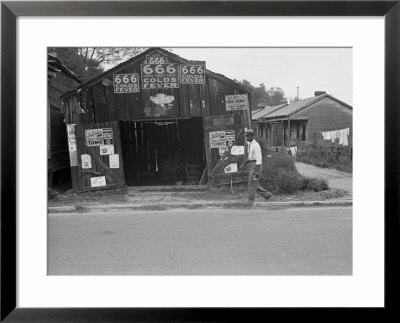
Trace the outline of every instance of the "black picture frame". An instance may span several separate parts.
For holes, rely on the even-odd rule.
[[[272,314],[280,315],[279,319],[285,319],[288,309],[222,308],[57,308],[16,308],[16,273],[16,191],[17,187],[16,178],[16,135],[17,131],[16,118],[16,20],[18,16],[385,16],[385,308],[365,309],[360,313],[359,309],[290,309],[289,313],[295,313],[297,321],[302,318],[324,320],[328,315],[334,318],[343,319],[353,311],[362,316],[357,318],[385,319],[383,317],[396,310],[399,281],[399,265],[395,263],[399,252],[399,162],[399,136],[400,80],[399,76],[400,64],[400,1],[380,1],[129,1],[69,2],[45,1],[41,2],[5,1],[1,3],[1,318],[2,322],[126,322],[134,321],[171,322],[236,321],[249,322],[267,319]]]

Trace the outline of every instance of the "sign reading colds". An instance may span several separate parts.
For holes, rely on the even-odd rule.
[[[199,64],[187,65],[181,65],[180,68],[180,83],[187,84],[205,84],[205,62],[199,62]]]
[[[157,53],[147,57],[144,64],[141,65],[142,88],[147,90],[150,89],[173,88],[179,88],[179,64],[173,63],[169,63],[168,58]]]
[[[138,73],[132,73],[130,74],[114,74],[113,77],[114,92],[115,94],[126,93],[135,93],[140,92],[139,83],[139,78]]]

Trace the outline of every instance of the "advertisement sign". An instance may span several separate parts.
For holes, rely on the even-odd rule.
[[[244,155],[244,146],[233,146],[231,150],[231,155]]]
[[[113,144],[113,132],[112,128],[104,128],[103,131],[103,135],[104,145],[109,145]]]
[[[112,168],[119,168],[119,154],[111,154],[113,155],[109,155],[109,167]]]
[[[199,62],[199,64],[195,64],[183,65],[180,66],[180,83],[187,84],[205,84],[205,62]]]
[[[112,145],[102,145],[104,146],[100,146],[100,155],[109,155],[114,154],[114,146]]]
[[[237,95],[226,95],[225,97],[226,107],[226,111],[246,110],[250,107],[249,106],[248,98],[247,94],[241,94]]]
[[[94,177],[90,178],[91,183],[91,187],[107,186],[106,185],[106,181],[105,176],[101,176],[99,177]]]
[[[224,172],[227,173],[237,172],[238,171],[237,167],[237,163],[232,163],[230,164],[224,168]]]
[[[147,57],[144,64],[141,65],[142,89],[147,90],[151,89],[172,88],[179,88],[179,64],[173,63],[169,63],[168,59],[159,53],[155,53]]]
[[[209,133],[209,140],[210,148],[225,148],[233,146],[235,141],[235,134],[233,130],[224,130],[220,131],[214,131]]]
[[[103,134],[103,129],[87,129],[86,131],[85,129],[86,145],[89,146],[99,146],[104,145]]]
[[[75,124],[67,124],[67,133],[68,143],[70,162],[70,166],[78,166],[78,160],[77,147],[75,133]]]
[[[140,92],[139,83],[139,78],[138,73],[132,73],[128,74],[114,74],[113,77],[114,94],[127,93],[135,93]]]
[[[83,154],[81,155],[82,169],[88,169],[92,168],[91,157],[89,154]]]

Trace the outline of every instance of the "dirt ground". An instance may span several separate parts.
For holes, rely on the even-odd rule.
[[[321,178],[327,180],[328,184],[331,189],[339,189],[347,191],[351,196],[352,192],[352,174],[350,173],[340,171],[333,169],[325,168],[321,168],[316,166],[305,164],[300,162],[296,162],[295,164],[298,171],[301,175],[311,177]]]

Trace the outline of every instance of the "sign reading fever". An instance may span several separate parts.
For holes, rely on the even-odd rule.
[[[148,90],[149,89],[174,88],[179,88],[179,64],[169,63],[167,58],[159,55],[151,57],[147,57],[145,63],[141,65],[142,89]]]
[[[226,111],[246,110],[249,108],[248,98],[247,94],[240,94],[238,95],[226,95],[225,99],[226,103]]]
[[[140,92],[139,85],[139,78],[137,73],[132,73],[130,74],[114,74],[113,77],[114,93],[133,93]]]
[[[183,65],[180,66],[180,83],[187,84],[205,84],[205,62],[200,62],[199,64]]]

